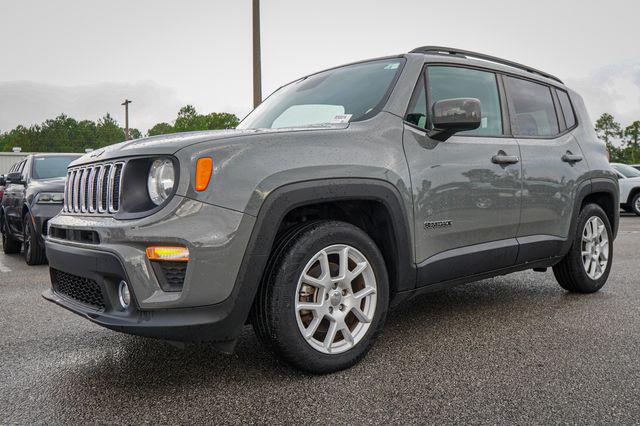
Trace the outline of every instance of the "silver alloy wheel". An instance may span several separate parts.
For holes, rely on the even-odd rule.
[[[300,332],[310,346],[323,353],[332,354],[342,353],[354,347],[366,334],[374,317],[377,300],[377,289],[375,275],[370,264],[363,254],[353,247],[341,243],[324,248],[314,255],[304,268],[297,285],[295,303],[295,315]]]
[[[635,208],[636,212],[640,212],[640,197],[637,197],[635,201]]]
[[[598,216],[593,216],[587,220],[582,235],[581,249],[582,259],[584,268],[587,274],[591,279],[596,280],[602,276],[607,266],[609,254],[609,242],[605,224]]]

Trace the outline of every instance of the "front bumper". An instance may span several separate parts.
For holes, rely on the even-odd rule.
[[[174,341],[205,341],[213,343],[220,350],[227,352],[232,351],[236,338],[244,323],[244,318],[238,315],[236,304],[245,302],[232,297],[221,303],[208,306],[168,309],[141,310],[134,289],[132,285],[132,302],[128,308],[122,308],[118,301],[117,289],[121,280],[131,283],[118,255],[102,251],[70,246],[54,242],[47,241],[47,250],[52,276],[58,271],[95,282],[99,288],[102,295],[103,306],[97,307],[82,303],[66,294],[56,290],[55,285],[41,294],[44,298],[61,306],[99,325],[120,332]]]
[[[39,243],[44,245],[44,239],[47,234],[47,225],[50,220],[60,213],[62,206],[61,204],[38,204],[36,203],[32,205],[30,210],[31,216],[34,222],[34,227],[37,234]]]
[[[58,247],[62,250],[80,248],[115,254],[129,279],[129,283],[136,295],[139,307],[144,310],[206,306],[222,302],[231,295],[255,220],[252,216],[177,196],[165,210],[139,220],[118,220],[108,217],[59,215],[49,222],[51,235],[47,238],[47,246]],[[149,245],[179,245],[189,248],[190,257],[181,291],[164,291],[151,263],[144,252]],[[68,234],[64,237],[66,231],[83,231],[95,233],[92,242],[72,239]],[[79,263],[93,260],[78,258]],[[56,269],[55,262],[50,265]],[[73,269],[66,271],[73,274]]]
[[[151,216],[135,220],[118,220],[108,217],[59,215],[49,222],[50,235],[45,241],[52,278],[52,288],[44,292],[43,297],[102,326],[122,332],[177,341],[206,341],[216,343],[220,350],[229,350],[244,326],[254,293],[242,291],[243,280],[238,276],[241,267],[245,268],[243,258],[255,221],[252,216],[175,195],[168,208]],[[181,289],[163,290],[157,268],[146,258],[145,249],[150,245],[182,245],[188,247],[190,255]],[[132,294],[132,302],[126,310],[119,304],[118,287],[122,280],[126,281]],[[76,239],[81,231],[93,233],[91,239]]]

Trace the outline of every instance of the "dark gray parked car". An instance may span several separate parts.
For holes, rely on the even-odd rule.
[[[92,153],[71,164],[68,173],[64,212],[51,221],[47,247],[53,286],[44,297],[100,325],[119,331],[177,341],[209,341],[224,351],[231,351],[245,323],[251,322],[261,340],[293,366],[312,372],[329,372],[350,366],[364,356],[383,327],[388,308],[411,296],[519,270],[552,268],[558,281],[567,291],[590,293],[599,290],[607,280],[618,222],[618,186],[603,144],[596,137],[581,98],[553,76],[519,64],[476,53],[436,47],[423,47],[402,55],[351,64],[304,77],[277,90],[234,130],[177,134],[124,142]]]
[[[57,215],[62,208],[66,169],[70,162],[80,157],[80,155],[66,154],[37,154],[28,156],[20,162],[14,164],[5,178],[6,185],[0,206],[0,229],[2,237],[3,252],[7,254],[19,253],[23,247],[24,258],[27,264],[34,265],[45,263],[46,259],[44,240],[48,220]]]

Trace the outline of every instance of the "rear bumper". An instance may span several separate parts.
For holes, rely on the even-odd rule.
[[[140,310],[136,297],[134,286],[129,286],[132,293],[132,302],[126,310],[120,306],[118,299],[118,286],[121,280],[130,282],[120,259],[114,253],[78,247],[47,241],[47,253],[52,274],[52,288],[45,291],[42,296],[46,299],[61,306],[99,325],[117,331],[143,336],[175,341],[205,341],[213,343],[218,349],[227,352],[232,350],[236,339],[244,323],[246,316],[238,315],[237,303],[247,302],[231,297],[223,302],[214,305],[184,308],[158,309]],[[86,304],[57,289],[53,279],[56,270],[84,279],[92,280],[99,287],[103,302],[103,307],[97,307]]]

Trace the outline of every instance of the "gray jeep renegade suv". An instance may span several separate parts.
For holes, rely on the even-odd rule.
[[[525,269],[544,270],[551,266],[559,284],[569,292],[592,293],[602,288],[609,274],[618,222],[618,190],[616,176],[610,168],[604,144],[598,141],[580,96],[566,87],[558,78],[526,66],[482,54],[441,47],[423,47],[402,55],[360,62],[309,75],[280,88],[233,130],[176,134],[124,142],[87,155],[69,165],[63,212],[50,222],[47,249],[53,287],[43,297],[112,330],[176,341],[209,341],[222,351],[231,351],[246,322],[252,324],[259,338],[283,359],[299,369],[320,373],[349,367],[365,355],[383,326],[388,308],[411,296]]]

